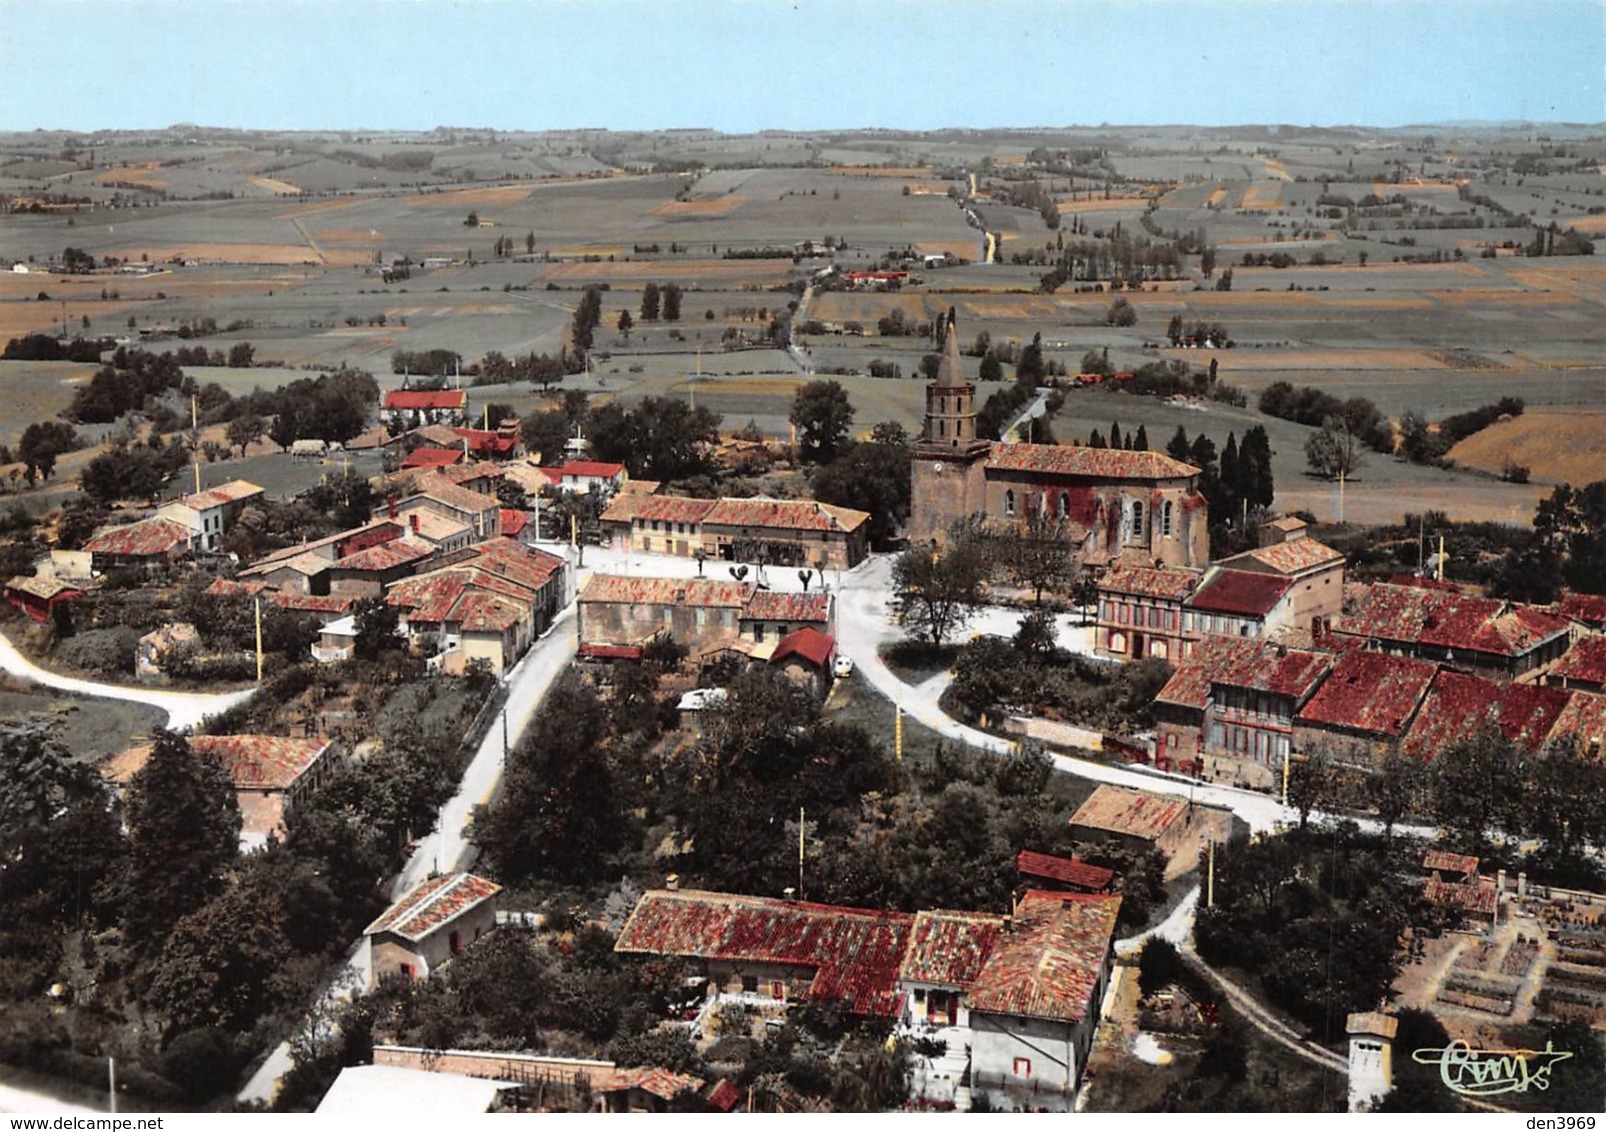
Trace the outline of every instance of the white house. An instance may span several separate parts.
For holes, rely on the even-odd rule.
[[[192,546],[200,551],[215,551],[220,548],[224,534],[250,501],[263,495],[265,489],[243,480],[234,480],[211,489],[182,497],[163,506],[157,512],[157,517],[185,526],[192,534]]]

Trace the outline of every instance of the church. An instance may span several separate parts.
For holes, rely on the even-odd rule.
[[[936,379],[928,384],[923,431],[912,452],[910,543],[940,542],[954,523],[978,515],[994,526],[1025,523],[1031,515],[1046,514],[1062,521],[1079,546],[1078,561],[1094,568],[1115,564],[1203,567],[1209,563],[1208,510],[1198,486],[1199,469],[1158,452],[988,441],[978,436],[975,385],[964,378],[953,311],[948,311],[943,352]]]

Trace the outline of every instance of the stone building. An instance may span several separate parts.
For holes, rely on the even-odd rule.
[[[1158,452],[992,442],[978,437],[975,386],[963,377],[954,314],[949,312],[939,373],[928,386],[923,431],[912,452],[910,538],[915,541],[940,540],[954,523],[978,515],[996,527],[1023,523],[1032,515],[1046,515],[1066,522],[1084,564],[1102,566],[1120,562],[1139,565],[1202,567],[1209,562],[1207,506],[1198,488],[1199,469]]]

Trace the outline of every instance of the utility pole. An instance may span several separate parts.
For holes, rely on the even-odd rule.
[[[801,901],[804,897],[803,881],[804,877],[805,842],[805,810],[800,806],[799,817],[798,858],[798,896]]]
[[[198,495],[201,491],[201,476],[199,460],[198,402],[196,396],[192,394],[192,430],[195,446],[192,450],[192,463],[194,471],[195,491]]]
[[[900,705],[895,705],[895,761],[902,762],[903,752],[903,712]]]
[[[263,664],[264,660],[262,634],[261,597],[256,597],[255,602],[255,634],[256,656],[256,680],[259,685],[263,677]]]
[[[1207,888],[1207,907],[1214,907],[1214,839],[1208,842],[1208,865]]]

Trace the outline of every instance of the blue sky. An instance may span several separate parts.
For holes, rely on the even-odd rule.
[[[148,128],[180,122],[255,128],[417,128],[450,125],[512,129],[713,127],[725,130],[1248,123],[1400,125],[1456,119],[1606,122],[1606,11],[1595,0],[888,0],[0,0],[7,60],[0,86],[0,128]]]

